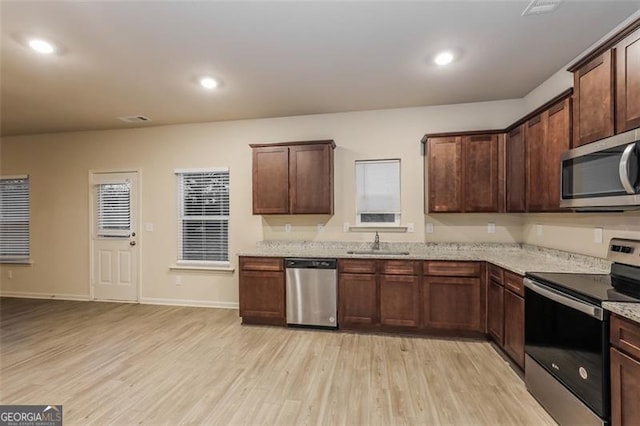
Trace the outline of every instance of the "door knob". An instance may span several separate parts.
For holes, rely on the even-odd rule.
[[[130,241],[130,243],[128,243],[132,246],[135,246],[136,244],[136,242],[134,241]]]

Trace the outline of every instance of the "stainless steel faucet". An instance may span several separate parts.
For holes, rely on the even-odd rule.
[[[380,250],[380,240],[378,232],[375,233],[374,242],[372,248],[372,250]]]

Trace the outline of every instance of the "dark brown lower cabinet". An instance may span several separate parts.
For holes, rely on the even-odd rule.
[[[488,283],[487,294],[487,332],[501,347],[504,343],[504,292],[505,294],[504,288],[501,284],[492,279],[490,279]]]
[[[423,292],[422,296],[423,308],[423,328],[483,332],[481,309],[482,305],[481,290],[481,278],[465,277],[443,277],[425,276],[423,280]]]
[[[640,361],[625,354],[615,348],[611,348],[610,356],[611,368],[611,376],[612,424],[615,426],[640,425]]]
[[[339,326],[345,328],[356,327],[370,327],[378,324],[377,293],[377,278],[375,274],[367,274],[339,273],[339,301],[338,314]]]
[[[285,275],[283,267],[283,258],[258,258],[240,257],[239,286],[239,302],[240,314],[244,323],[284,325],[286,321],[285,304]]]
[[[524,336],[524,317],[525,305],[524,298],[508,290],[504,290],[504,334],[503,347],[505,351],[516,363],[520,368],[524,368],[525,347]]]
[[[380,275],[380,323],[383,325],[397,327],[418,327],[420,322],[419,289],[419,277],[411,275]]]

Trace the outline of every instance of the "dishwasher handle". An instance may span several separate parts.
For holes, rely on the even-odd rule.
[[[324,258],[320,259],[302,258],[286,258],[285,261],[285,267],[288,269],[337,269],[337,259],[328,259]]]

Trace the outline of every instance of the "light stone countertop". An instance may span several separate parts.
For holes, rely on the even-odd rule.
[[[523,276],[527,272],[558,272],[608,274],[610,270],[610,262],[604,259],[530,245],[489,243],[382,243],[380,252],[370,255],[366,254],[348,254],[347,251],[361,251],[370,250],[371,243],[338,242],[284,241],[261,241],[255,250],[239,253],[239,256],[307,258],[336,258],[432,260],[471,261],[486,261]],[[603,308],[640,324],[640,303],[616,302],[603,302]],[[385,255],[390,251],[410,252],[410,255]]]
[[[617,314],[622,317],[629,319],[638,323],[640,323],[640,303],[626,302],[603,302],[603,308],[609,311]]]
[[[239,253],[238,256],[317,258],[337,258],[431,260],[472,261],[486,261],[523,276],[527,272],[609,273],[610,264],[607,260],[529,245],[486,243],[475,244],[453,243],[382,243],[380,252],[371,255],[365,254],[347,254],[351,250],[361,251],[371,249],[371,243],[290,241],[263,241],[258,244],[255,250]],[[386,255],[389,251],[411,253],[408,255]]]

